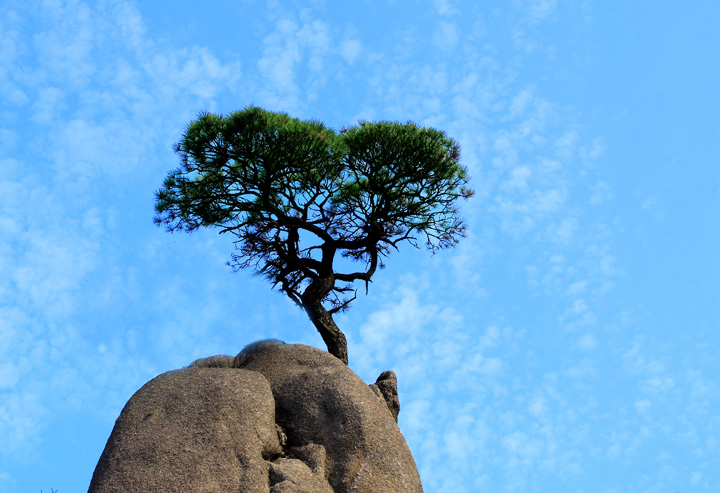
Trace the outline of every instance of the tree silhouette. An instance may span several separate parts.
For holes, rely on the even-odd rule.
[[[432,251],[454,246],[464,234],[465,224],[457,214],[456,199],[470,197],[473,192],[467,188],[467,170],[459,165],[459,145],[441,131],[411,123],[363,122],[337,132],[316,121],[303,121],[253,106],[226,116],[204,113],[189,125],[175,149],[182,165],[168,174],[161,189],[156,192],[155,223],[173,231],[191,232],[203,227],[218,227],[220,233],[232,233],[236,250],[228,263],[236,269],[252,268],[306,311],[332,354],[348,364],[346,339],[333,320],[333,314],[347,309],[356,296],[355,281],[365,282],[365,289],[385,257],[401,243],[424,244]]]

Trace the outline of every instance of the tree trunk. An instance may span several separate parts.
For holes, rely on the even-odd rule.
[[[346,364],[348,364],[347,343],[346,338],[342,332],[334,322],[331,315],[320,302],[330,289],[326,291],[328,284],[332,287],[335,281],[331,279],[316,279],[304,292],[301,297],[302,305],[314,325],[320,334],[327,347],[328,351]]]

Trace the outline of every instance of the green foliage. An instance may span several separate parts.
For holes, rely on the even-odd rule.
[[[456,200],[473,195],[466,186],[467,172],[459,163],[459,145],[441,131],[409,123],[365,122],[337,132],[316,121],[304,121],[253,106],[226,116],[204,113],[190,124],[176,147],[182,165],[168,175],[162,187],[156,194],[156,224],[165,226],[170,231],[193,231],[201,227],[218,227],[221,233],[232,232],[238,253],[233,254],[230,264],[237,268],[251,268],[267,277],[301,307],[308,286],[321,279],[328,281],[312,292],[332,305],[330,313],[346,308],[351,300],[340,299],[341,294],[352,290],[352,281],[368,281],[384,258],[404,240],[416,246],[423,243],[432,250],[454,246],[464,234],[465,225],[457,213]],[[337,253],[363,265],[358,272],[338,272],[333,262]],[[337,287],[336,280],[348,283]]]

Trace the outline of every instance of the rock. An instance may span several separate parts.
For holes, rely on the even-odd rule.
[[[211,357],[201,358],[196,360],[189,365],[188,368],[231,368],[235,357],[228,355],[216,355]]]
[[[233,368],[227,368],[230,356],[216,356],[195,361],[187,368],[166,373],[148,382],[129,400],[119,417],[94,472],[89,492],[202,492],[219,491],[271,493],[362,493],[423,492],[414,461],[391,412],[399,407],[394,372],[384,372],[373,386],[368,386],[342,362],[327,352],[303,345],[287,345],[278,341],[265,341],[247,346],[232,362]]]
[[[321,445],[315,444],[310,444],[303,446],[290,448],[290,454],[302,460],[312,471],[314,473],[322,477],[326,477],[325,471],[326,471],[327,456],[325,448]]]
[[[395,421],[397,424],[400,407],[399,399],[398,395],[396,374],[392,371],[384,371],[378,378],[375,384],[371,384],[370,387],[377,395],[383,399]]]
[[[422,488],[414,461],[403,437],[385,402],[351,370],[338,359],[326,352],[309,346],[291,345],[270,341],[249,345],[235,358],[234,367],[262,373],[270,384],[275,400],[277,421],[286,433],[289,448],[320,444],[326,450],[325,474],[334,492],[421,492]],[[392,377],[388,375],[380,381],[387,380],[391,387]]]
[[[272,486],[269,493],[334,493],[332,489],[324,477],[316,474],[303,461],[296,459],[288,459],[282,458],[277,461],[270,464],[270,482]]]
[[[268,460],[281,453],[274,418],[274,402],[268,382],[260,373],[226,368],[190,368],[165,373],[148,382],[129,400],[119,417],[94,472],[88,492],[207,492],[212,491],[269,492]]]

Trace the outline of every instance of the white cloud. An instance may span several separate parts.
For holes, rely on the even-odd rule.
[[[479,448],[483,445],[483,437],[476,435],[470,431],[475,427],[476,420],[472,415],[459,413],[455,417],[455,418],[449,430],[445,432],[443,439],[445,452],[448,456],[456,460],[464,459],[469,455],[474,455]]]
[[[579,328],[594,327],[597,323],[597,316],[595,312],[590,309],[585,299],[575,299],[559,319],[565,324],[566,329],[571,331],[578,330]]]
[[[506,131],[501,130],[495,137],[493,145],[494,150],[499,154],[493,158],[493,164],[497,166],[507,167],[507,166],[512,165],[517,161],[518,152],[512,134]]]
[[[3,439],[0,445],[0,456],[9,456],[17,454],[26,454],[32,451],[37,444],[41,429],[41,424],[47,415],[46,407],[40,395],[26,391],[21,393],[6,393],[0,403],[0,432],[2,432]]]
[[[7,390],[11,389],[15,387],[19,379],[19,369],[13,364],[8,362],[0,364],[0,391]],[[4,339],[4,333],[3,336]]]
[[[603,139],[599,137],[593,138],[589,147],[584,145],[580,146],[578,151],[579,155],[582,159],[589,160],[593,160],[598,158],[604,154],[606,147]]]
[[[505,436],[502,441],[503,444],[506,449],[507,455],[510,458],[509,467],[514,468],[520,466],[529,466],[538,459],[541,453],[541,443],[536,439],[530,438],[524,432],[516,431]]]
[[[549,236],[551,240],[557,243],[568,243],[574,236],[578,228],[578,223],[577,219],[569,217],[571,218],[563,218],[560,223],[551,225],[549,229]]]
[[[221,91],[232,92],[240,74],[236,60],[220,60],[205,48],[171,48],[147,39],[138,13],[129,3],[115,2],[112,9],[74,2],[47,4],[41,9],[29,4],[18,13],[18,23],[32,25],[38,34],[34,37],[16,30],[2,41],[12,74],[0,72],[0,86],[16,88],[34,102],[22,120],[9,109],[4,121],[16,123],[18,135],[33,137],[14,145],[12,158],[0,161],[0,232],[4,233],[0,248],[0,361],[0,385],[4,393],[0,408],[1,452],[13,456],[32,455],[45,427],[62,414],[84,409],[111,420],[136,386],[158,370],[136,353],[139,337],[133,327],[118,327],[114,312],[122,307],[125,323],[131,323],[127,313],[140,312],[139,305],[125,305],[124,291],[118,290],[112,272],[127,270],[117,266],[119,248],[128,247],[131,236],[142,237],[142,226],[133,225],[132,235],[119,227],[139,211],[132,202],[139,196],[148,201],[145,220],[150,223],[152,186],[143,182],[170,154],[169,130],[175,139],[186,115],[196,113],[201,99],[207,104]],[[106,352],[89,350],[100,333]],[[13,136],[4,131],[5,139],[11,143]]]
[[[39,90],[37,97],[33,104],[33,108],[34,112],[31,118],[36,122],[44,124],[48,124],[57,121],[59,113],[65,109],[65,105],[63,101],[64,95],[63,91],[55,87],[46,87]]]
[[[567,294],[572,297],[576,296],[580,294],[585,290],[588,285],[588,280],[582,280],[571,284],[568,289]]]
[[[573,160],[578,147],[578,143],[579,137],[576,131],[572,130],[568,130],[562,135],[556,139],[555,144],[558,156],[564,160]]]
[[[538,396],[532,399],[528,407],[529,412],[532,416],[539,417],[543,415],[547,412],[547,408],[544,397]]]
[[[456,47],[459,41],[459,36],[457,28],[453,23],[443,21],[439,23],[433,36],[433,42],[441,51],[451,51]]]
[[[458,12],[457,8],[453,5],[455,1],[451,0],[433,0],[437,13],[442,16],[448,16],[457,14]]]
[[[703,477],[703,476],[702,472],[698,471],[697,471],[692,474],[692,476],[690,482],[691,485],[695,486],[699,485],[700,481],[702,481]]]
[[[158,52],[153,56],[143,61],[144,69],[165,98],[173,98],[175,94],[182,93],[193,95],[205,100],[211,99],[217,96],[220,90],[225,90],[234,86],[241,78],[239,62],[224,64],[205,48],[192,48],[169,52]]]
[[[527,0],[521,3],[521,7],[518,13],[519,17],[512,31],[512,38],[515,48],[529,56],[541,50],[552,54],[553,46],[543,46],[539,37],[534,35],[538,26],[553,19],[553,14],[556,10],[557,4],[557,0]]]
[[[647,211],[645,210],[650,210],[656,208],[658,203],[658,196],[656,195],[650,195],[642,200],[641,205],[641,209]]]
[[[638,413],[646,418],[653,403],[648,399],[642,399],[635,402],[634,406]]]
[[[552,189],[540,191],[535,194],[535,203],[533,209],[542,213],[550,213],[558,211],[567,199],[567,193],[566,189],[558,188],[552,188]]]
[[[511,178],[508,182],[508,186],[511,188],[527,189],[528,185],[527,183],[532,175],[532,171],[530,167],[526,166],[521,166],[513,169]]]
[[[530,0],[528,3],[526,21],[531,24],[536,24],[542,21],[552,14],[556,10],[557,4],[557,0]]]
[[[597,339],[593,334],[587,333],[580,337],[578,341],[578,345],[581,349],[586,350],[592,350],[596,348],[598,344]]]
[[[672,389],[675,385],[674,379],[668,376],[653,376],[641,382],[641,389],[645,392],[650,394],[665,393]]]
[[[613,199],[614,195],[608,183],[604,181],[600,181],[594,186],[592,195],[590,198],[590,203],[595,206],[603,204]]]
[[[479,340],[479,344],[481,348],[489,348],[496,347],[500,343],[502,336],[502,331],[495,325],[491,325],[486,329],[485,333],[481,336]]]
[[[531,89],[524,89],[515,96],[510,103],[509,112],[507,119],[514,120],[524,115],[532,102],[534,97],[533,90]]]
[[[362,44],[359,40],[355,39],[345,39],[340,45],[340,52],[343,58],[352,66],[357,60],[362,52]]]
[[[318,97],[319,91],[327,78],[326,66],[333,42],[330,30],[325,22],[311,18],[309,11],[302,11],[300,24],[289,18],[284,18],[276,22],[274,31],[263,39],[263,56],[257,61],[257,66],[263,78],[261,93],[266,103],[274,107],[282,107],[283,111],[294,110],[299,103],[301,83],[307,78],[311,79],[310,90],[305,93],[305,98],[310,101]],[[358,56],[360,47],[353,41],[348,41],[349,44],[342,46],[340,52],[348,61]],[[307,68],[311,74],[306,75],[298,73],[297,67],[301,69]]]
[[[149,44],[146,37],[147,29],[140,13],[135,5],[128,2],[122,1],[115,4],[114,11],[115,20],[120,28],[121,36],[131,49],[135,50],[136,52],[147,48]]]
[[[325,23],[319,20],[315,20],[304,24],[298,33],[298,38],[301,44],[309,50],[310,54],[307,63],[308,68],[313,72],[318,73],[324,70],[325,60],[332,42],[328,29]]]
[[[43,20],[53,23],[54,29],[39,33],[35,38],[35,45],[41,64],[47,69],[53,73],[54,77],[62,83],[68,84],[75,89],[85,88],[95,74],[98,67],[93,63],[93,49],[99,34],[95,29],[93,18],[93,13],[87,5],[82,3],[73,2],[65,6],[56,3],[54,8],[46,8],[41,9]]]
[[[21,52],[25,49],[20,33],[22,23],[17,13],[10,9],[0,20],[0,98],[14,107],[21,106],[27,103],[29,99],[22,82],[27,75],[27,69],[20,64]]]

